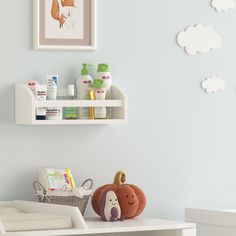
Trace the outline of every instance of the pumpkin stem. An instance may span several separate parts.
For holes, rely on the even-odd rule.
[[[117,185],[123,185],[121,184],[125,183],[126,179],[126,176],[124,172],[122,171],[118,171],[120,172],[117,172],[114,178],[114,179],[113,183]]]

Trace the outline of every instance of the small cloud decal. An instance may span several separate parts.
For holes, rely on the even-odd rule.
[[[211,50],[216,50],[220,48],[222,44],[222,39],[221,35],[217,34],[211,26],[207,26],[199,24],[200,25],[192,26],[188,27],[187,29],[181,32],[177,35],[177,41],[180,47],[185,48],[186,53],[190,55],[194,54],[199,53],[203,54],[208,52]]]
[[[226,88],[226,85],[224,81],[219,77],[218,77],[213,76],[209,77],[203,81],[202,80],[201,87],[208,93],[216,93],[222,91]]]
[[[212,0],[211,4],[213,8],[216,8],[214,9],[218,12],[228,12],[234,10],[235,6],[236,6],[235,1],[236,0]]]

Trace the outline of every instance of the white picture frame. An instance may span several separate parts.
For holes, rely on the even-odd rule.
[[[33,49],[36,50],[78,50],[89,51],[96,50],[97,45],[96,44],[96,0],[84,0],[84,5],[89,3],[90,15],[86,17],[89,27],[85,29],[86,25],[84,22],[83,29],[83,34],[85,31],[86,37],[79,39],[72,39],[68,38],[60,39],[57,38],[53,39],[46,39],[45,34],[45,29],[42,34],[42,27],[46,27],[46,15],[44,12],[44,19],[42,16],[42,9],[45,10],[41,4],[49,4],[46,2],[50,0],[33,0],[33,38]],[[87,14],[83,13],[83,18]],[[44,33],[44,36],[41,35]],[[44,37],[44,40],[41,39]]]

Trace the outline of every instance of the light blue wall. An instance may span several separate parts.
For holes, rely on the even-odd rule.
[[[32,0],[2,1],[1,10],[0,68],[1,73],[0,86],[0,163],[1,169],[0,200],[23,199],[32,199],[32,190],[31,185],[36,176],[37,168],[41,166],[71,167],[78,183],[89,177],[95,178],[96,186],[112,181],[115,171],[121,169],[127,172],[128,181],[142,187],[146,193],[148,200],[146,215],[175,219],[183,219],[185,206],[212,207],[236,207],[236,86],[236,72],[235,68],[236,54],[235,46],[236,38],[235,27],[236,13],[217,15],[209,4],[210,0],[166,0],[162,1],[158,0],[98,0],[98,49],[94,52],[68,52],[32,51]],[[108,62],[111,67],[115,84],[121,87],[129,98],[129,125],[33,127],[14,125],[14,84],[23,82],[30,79],[37,79],[43,82],[47,73],[59,73],[62,85],[75,82],[83,62],[93,63]],[[221,50],[202,56],[187,56],[175,43],[176,34],[187,26],[197,23],[210,24],[223,36],[224,42]],[[199,87],[199,82],[209,75],[218,75],[224,78],[228,86],[224,93],[211,96],[205,94]]]

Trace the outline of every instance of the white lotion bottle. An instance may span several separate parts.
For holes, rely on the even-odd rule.
[[[81,75],[79,79],[78,79],[76,83],[77,93],[77,99],[80,100],[90,100],[90,92],[92,88],[93,80],[89,73],[89,69],[91,65],[87,64],[83,64],[83,67],[81,71]],[[89,107],[79,107],[78,112],[79,113],[78,115],[79,119],[89,119],[90,117],[90,111]]]
[[[98,65],[97,74],[97,78],[103,80],[103,84],[105,89],[106,89],[106,99],[110,100],[111,99],[112,99],[111,89],[112,85],[112,76],[109,70],[109,68],[108,64],[100,64]],[[107,119],[111,119],[112,117],[112,109],[111,107],[107,107]]]

